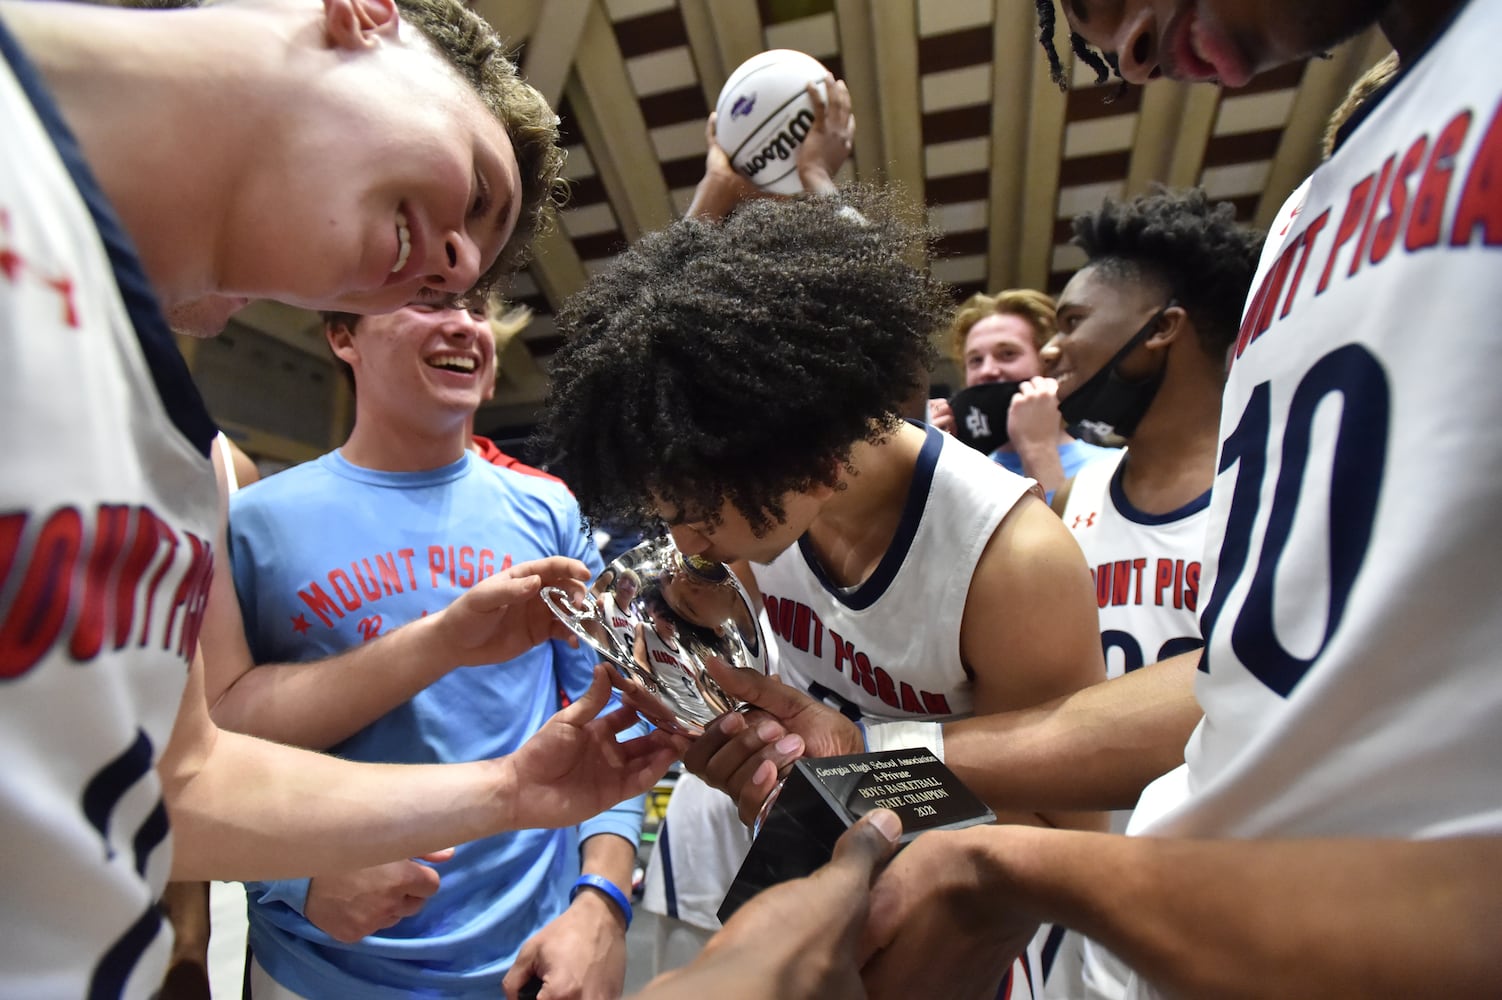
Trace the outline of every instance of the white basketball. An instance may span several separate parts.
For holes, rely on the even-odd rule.
[[[796,171],[796,150],[812,126],[815,117],[814,106],[804,87],[814,81],[821,98],[827,100],[824,80],[827,70],[819,61],[806,54],[791,49],[774,49],[757,54],[740,65],[731,75],[720,93],[716,107],[716,139],[737,171],[766,192],[794,195],[803,189]]]

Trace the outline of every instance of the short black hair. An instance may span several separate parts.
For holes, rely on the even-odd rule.
[[[1259,261],[1263,233],[1236,222],[1234,206],[1228,202],[1212,202],[1201,188],[1179,191],[1157,188],[1148,194],[1124,201],[1107,199],[1099,210],[1079,215],[1073,221],[1073,243],[1085,251],[1088,267],[1100,268],[1107,275],[1133,281],[1150,281],[1162,286],[1166,298],[1171,297],[1190,314],[1206,354],[1219,359],[1235,341],[1248,292]]]
[[[931,245],[933,233],[894,195],[855,185],[840,197],[751,201],[717,224],[688,218],[638,241],[567,303],[556,319],[566,342],[552,359],[552,389],[539,422],[538,445],[567,479],[589,519],[655,528],[654,497],[677,519],[712,521],[726,500],[734,504],[759,535],[784,517],[782,496],[837,482],[856,442],[881,440],[899,426],[901,408],[921,387],[936,355],[930,339],[953,308],[948,288],[918,262]]]

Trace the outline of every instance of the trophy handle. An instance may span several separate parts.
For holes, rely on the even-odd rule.
[[[574,605],[567,591],[560,587],[550,586],[542,589],[540,595],[545,604],[579,638],[612,663],[616,661],[616,652],[604,644],[585,627],[585,622],[598,621],[599,610],[595,596],[587,591],[583,594],[584,608],[579,608]]]

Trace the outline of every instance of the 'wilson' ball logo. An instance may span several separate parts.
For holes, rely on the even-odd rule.
[[[757,96],[753,93],[748,95],[743,95],[736,100],[731,109],[731,119],[736,120],[750,114],[754,107]]]

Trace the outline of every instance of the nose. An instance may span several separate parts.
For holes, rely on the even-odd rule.
[[[1039,352],[1039,356],[1044,375],[1051,377],[1061,355],[1062,333],[1055,333]]]
[[[709,548],[709,540],[699,532],[682,525],[675,525],[670,528],[670,534],[679,550],[686,555],[699,555]]]
[[[1142,85],[1162,75],[1159,59],[1156,20],[1151,5],[1145,4],[1122,19],[1107,51],[1115,59],[1117,71],[1123,79],[1133,84]]]
[[[467,233],[451,231],[443,235],[444,259],[438,271],[427,276],[429,286],[451,292],[463,292],[473,287],[480,277],[481,251]]]
[[[982,361],[976,375],[977,384],[991,383],[1002,380],[1002,373],[1000,369],[1000,363],[995,357],[986,357]]]

